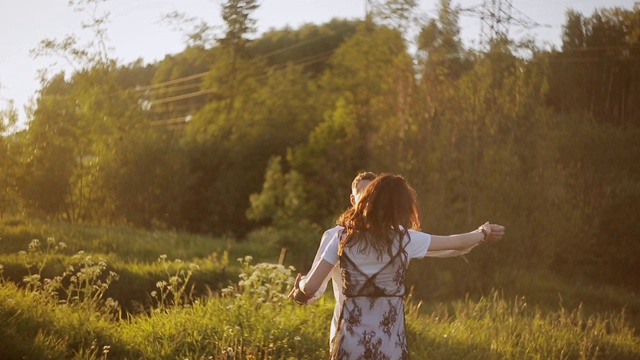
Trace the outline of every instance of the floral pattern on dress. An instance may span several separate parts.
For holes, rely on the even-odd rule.
[[[399,360],[408,360],[410,359],[408,347],[406,339],[406,335],[405,331],[404,331],[397,333],[396,340],[397,338],[396,344],[395,342],[396,347],[400,348],[402,352],[400,357]]]
[[[357,360],[392,360],[381,351],[382,340],[376,337],[376,333],[373,331],[369,332],[365,331],[363,334],[362,339],[358,344],[364,347],[364,351],[362,355]]]
[[[374,263],[373,257],[362,259],[365,255],[353,255],[356,260],[351,259],[346,250],[340,257],[340,265],[343,277],[343,292],[345,299],[341,307],[340,319],[338,323],[337,333],[333,340],[331,360],[409,360],[409,354],[406,339],[403,298],[405,291],[404,281],[409,258],[401,246],[395,255],[388,258],[388,262],[380,264],[376,272],[367,274],[359,268],[356,261]]]
[[[391,339],[392,333],[392,326],[396,323],[398,315],[398,309],[390,302],[392,301],[387,300],[388,304],[388,311],[384,313],[382,318],[380,322],[380,326],[381,326],[384,333],[387,334],[388,338]]]
[[[354,304],[353,309],[351,310],[346,310],[349,312],[349,316],[346,317],[346,328],[350,335],[354,336],[354,329],[355,329],[361,324],[362,316],[362,311],[361,307],[357,304]]]
[[[379,298],[371,297],[369,299],[369,310],[372,310],[376,304],[376,303],[378,299]]]

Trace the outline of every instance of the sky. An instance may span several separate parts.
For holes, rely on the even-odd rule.
[[[74,34],[81,38],[91,33],[81,28],[82,19],[87,19],[87,14],[74,12],[66,0],[2,0],[0,6],[0,109],[5,108],[9,100],[13,100],[20,114],[19,128],[23,128],[26,122],[25,107],[41,87],[38,78],[39,70],[49,68],[51,74],[72,69],[62,59],[54,57],[31,57],[30,52],[45,38],[63,39],[66,35]],[[113,48],[112,57],[125,64],[141,59],[148,64],[162,59],[167,55],[181,52],[185,47],[185,37],[162,20],[164,15],[176,11],[205,20],[210,25],[222,28],[224,24],[219,15],[222,0],[106,0],[100,7],[100,11],[110,11],[108,30],[109,47]],[[544,47],[559,46],[566,11],[570,8],[589,17],[595,9],[616,6],[632,10],[635,0],[511,0],[514,18],[526,19],[545,26],[541,26],[527,29],[514,25],[510,27],[509,34],[512,38],[534,37],[539,45]],[[321,24],[335,18],[355,19],[364,17],[366,0],[260,0],[260,6],[252,15],[257,21],[257,35],[271,29],[278,29],[288,26],[296,28],[306,23]],[[463,15],[460,19],[463,41],[470,46],[478,42],[482,21],[476,17]],[[438,0],[419,0],[419,10],[422,18],[436,18]],[[453,6],[464,8],[478,7],[488,0],[452,0]]]

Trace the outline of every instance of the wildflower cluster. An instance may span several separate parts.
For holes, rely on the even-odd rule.
[[[242,271],[239,276],[240,280],[236,288],[230,286],[222,290],[222,294],[226,296],[234,295],[237,298],[256,300],[256,303],[269,304],[283,304],[287,299],[287,291],[293,286],[294,278],[292,277],[293,267],[286,268],[282,265],[266,263],[261,263],[251,266],[252,256],[246,256],[238,259],[242,267]]]
[[[71,262],[61,275],[50,278],[42,278],[42,273],[52,255],[66,248],[66,244],[51,237],[47,239],[46,248],[42,249],[40,241],[36,238],[29,243],[27,251],[20,251],[19,254],[28,272],[23,281],[27,291],[36,294],[40,294],[44,300],[60,304],[66,304],[84,308],[90,312],[104,312],[118,316],[120,309],[118,302],[110,298],[103,300],[103,296],[113,281],[117,280],[118,275],[111,271],[105,276],[103,275],[108,265],[104,258],[95,259],[81,251],[71,257]]]
[[[48,237],[46,244],[46,248],[43,250],[39,239],[34,239],[28,244],[27,251],[20,251],[18,254],[27,269],[28,273],[23,279],[23,281],[27,287],[28,290],[32,292],[39,292],[43,290],[50,291],[55,284],[51,284],[51,280],[47,281],[48,285],[41,281],[42,273],[47,263],[52,255],[66,248],[66,244],[63,242],[57,242],[53,237]]]
[[[197,264],[191,263],[186,270],[183,262],[179,259],[174,260],[172,265],[167,259],[167,255],[162,254],[157,260],[162,264],[167,275],[167,280],[158,281],[156,284],[158,291],[152,291],[151,296],[157,301],[157,306],[156,311],[161,311],[172,306],[180,306],[185,304],[192,298],[193,284],[187,294],[187,286],[194,271],[200,270]],[[173,266],[176,270],[171,270]]]
[[[27,251],[20,251],[18,254],[29,274],[22,278],[28,292],[46,294],[45,298],[57,299],[57,291],[60,286],[62,278],[59,276],[52,279],[42,279],[42,273],[51,256],[66,247],[65,242],[58,242],[53,238],[49,237],[46,243],[47,247],[43,250],[39,239],[34,239],[28,244]]]
[[[118,276],[115,272],[109,271],[104,277],[103,274],[107,268],[107,261],[103,258],[94,259],[91,255],[84,254],[86,252],[80,251],[71,258],[73,263],[68,266],[63,276],[69,276],[69,284],[66,290],[67,297],[65,302],[76,305],[81,305],[92,311],[96,311],[105,310],[109,313],[116,315],[119,311],[119,304],[115,300],[108,298],[103,301],[102,298],[112,282],[118,280]]]
[[[297,355],[297,351],[307,345],[302,342],[300,337],[291,337],[291,331],[299,326],[299,318],[292,313],[301,309],[293,306],[287,295],[295,280],[293,276],[294,268],[276,264],[265,263],[251,264],[252,256],[246,256],[237,260],[241,265],[241,271],[237,285],[227,287],[221,291],[222,298],[215,300],[221,311],[219,321],[224,324],[224,330],[220,337],[216,337],[215,342],[225,357],[235,353],[237,358],[276,359],[289,358],[293,355]]]

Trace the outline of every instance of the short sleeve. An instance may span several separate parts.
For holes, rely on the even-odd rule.
[[[339,244],[341,237],[341,231],[337,231],[327,246],[321,258],[333,265],[337,264],[339,260],[338,250],[339,248]]]
[[[405,250],[407,251],[409,258],[422,258],[426,256],[431,242],[431,235],[426,233],[421,232],[412,230],[409,230],[410,242],[405,246]]]
[[[314,268],[319,263],[327,248],[330,243],[336,235],[336,234],[340,233],[343,228],[339,226],[330,229],[324,232],[323,236],[322,236],[320,244],[314,259],[313,266]]]

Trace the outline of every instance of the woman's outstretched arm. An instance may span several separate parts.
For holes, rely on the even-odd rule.
[[[485,223],[476,230],[466,233],[450,235],[446,236],[434,235],[431,236],[431,242],[429,247],[429,251],[448,250],[456,250],[465,249],[483,242],[498,242],[504,235],[505,230],[504,226],[496,224]]]

